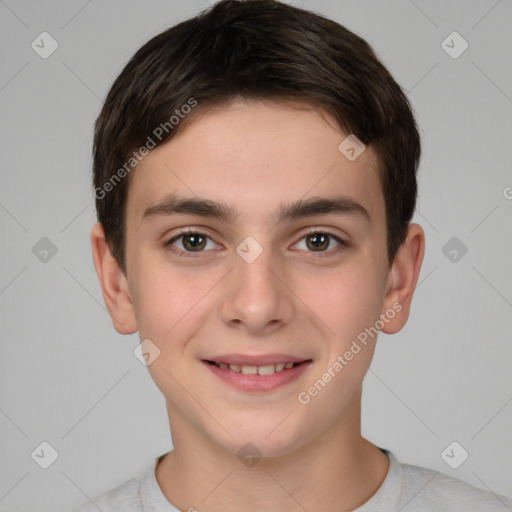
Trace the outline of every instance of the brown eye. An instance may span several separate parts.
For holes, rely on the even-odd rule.
[[[206,237],[202,236],[203,235],[196,233],[192,233],[194,234],[189,234],[183,235],[183,244],[184,248],[188,251],[199,251],[203,250],[206,244]]]
[[[329,246],[330,240],[330,235],[323,233],[314,233],[307,236],[306,239],[306,244],[308,248],[314,251],[322,251],[326,250]]]
[[[310,256],[331,256],[343,250],[349,246],[345,241],[334,235],[328,232],[316,231],[312,231],[301,238],[299,242],[295,244],[295,248],[310,254]]]
[[[172,251],[183,254],[195,252],[206,252],[206,250],[217,247],[211,238],[203,233],[190,231],[192,232],[183,232],[165,242],[164,246]]]

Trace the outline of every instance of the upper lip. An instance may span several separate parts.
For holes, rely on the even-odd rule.
[[[283,363],[290,363],[288,362],[298,363],[310,360],[311,359],[287,354],[275,354],[255,355],[239,354],[233,353],[235,354],[226,354],[204,359],[206,361],[212,361],[216,363],[223,363],[244,366],[262,366]]]

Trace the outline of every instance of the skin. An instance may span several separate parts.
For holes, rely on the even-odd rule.
[[[117,331],[126,334],[139,331],[141,340],[150,339],[161,352],[147,369],[166,399],[174,449],[156,467],[156,478],[167,499],[182,511],[193,507],[201,511],[353,510],[367,501],[380,488],[389,468],[388,456],[360,435],[361,384],[373,357],[375,337],[305,406],[298,401],[299,393],[308,390],[364,330],[398,304],[402,307],[380,330],[389,334],[399,331],[406,323],[424,252],[424,232],[418,224],[410,224],[407,237],[390,267],[387,260],[385,206],[379,179],[379,162],[371,146],[351,162],[337,148],[347,135],[321,110],[259,100],[237,100],[196,117],[179,135],[149,153],[135,170],[127,199],[126,276],[109,252],[100,223],[94,226],[91,235],[94,262],[107,306]],[[299,378],[276,390],[265,393],[240,391],[219,380],[200,359],[233,352],[245,354],[287,353],[313,360]],[[143,217],[144,211],[172,193],[205,198],[228,204],[239,214],[233,222],[189,214]],[[307,198],[346,196],[366,208],[369,218],[356,214],[327,213],[276,223],[273,216],[279,205]],[[163,245],[183,228],[193,228],[211,238],[202,251],[178,255]],[[322,252],[307,244],[310,227],[318,233],[330,233],[349,243],[342,251],[334,238]],[[252,236],[264,251],[250,264],[237,254],[236,247],[248,236]],[[249,468],[235,455],[248,441],[255,445],[263,456]],[[190,248],[183,237],[173,243],[177,251]]]

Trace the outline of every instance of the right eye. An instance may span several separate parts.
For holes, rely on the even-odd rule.
[[[188,230],[182,232],[168,240],[164,244],[165,247],[176,253],[180,256],[193,252],[204,252],[205,249],[211,249],[219,246],[208,236],[202,232]],[[208,242],[212,243],[210,247],[208,247]]]

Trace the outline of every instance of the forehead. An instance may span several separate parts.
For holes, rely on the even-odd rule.
[[[341,130],[330,115],[317,108],[302,104],[284,104],[266,100],[241,100],[206,110],[198,114],[175,136],[149,153],[139,164],[131,177],[128,199],[128,217],[133,220],[142,218],[145,211],[171,194],[177,193],[186,196],[198,196],[227,204],[236,212],[239,220],[245,216],[274,215],[277,206],[310,197],[343,196],[360,203],[373,217],[383,214],[384,206],[379,174],[379,161],[372,148],[368,147],[355,159],[347,159],[346,147],[348,134]]]

